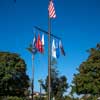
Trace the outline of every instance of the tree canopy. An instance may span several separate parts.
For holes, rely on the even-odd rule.
[[[27,74],[26,76],[26,66],[25,61],[21,58],[20,57],[18,54],[14,53],[4,52],[0,52],[0,95],[5,95],[3,96],[7,95],[6,96],[8,95],[13,96],[24,96],[26,91],[27,91],[27,90],[29,86],[29,78]]]
[[[88,50],[89,55],[88,59],[81,64],[78,69],[78,73],[74,75],[73,83],[74,85],[72,86],[73,90],[73,92],[76,92],[78,94],[86,94],[84,95],[89,94],[95,96],[100,96],[100,44],[97,44],[96,48],[92,48]]]

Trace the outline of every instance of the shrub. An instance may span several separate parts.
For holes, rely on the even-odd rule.
[[[25,100],[20,97],[14,96],[15,97],[9,96],[11,97],[7,97],[7,100]]]

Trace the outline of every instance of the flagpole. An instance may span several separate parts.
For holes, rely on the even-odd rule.
[[[51,50],[50,52],[51,48],[51,34],[50,36],[51,32],[51,20],[49,16],[49,11],[48,13],[48,100],[51,100]],[[49,0],[49,1],[50,1],[51,0]]]
[[[34,57],[32,53],[32,100],[34,100],[34,67],[33,63]]]

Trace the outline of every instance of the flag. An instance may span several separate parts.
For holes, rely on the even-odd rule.
[[[43,49],[42,43],[40,39],[40,34],[38,34],[38,38],[36,44],[36,48],[37,48],[39,52],[43,53],[44,50]]]
[[[54,5],[52,0],[50,0],[48,8],[49,14],[50,19],[51,18],[55,18],[56,16]]]
[[[42,43],[42,46],[44,46],[44,34],[42,34],[42,41],[41,39]]]
[[[57,41],[56,41],[56,57],[59,58],[60,54],[59,48],[60,50],[59,46],[59,42]]]
[[[59,46],[61,50],[62,56],[63,54],[65,57],[65,53],[61,40],[59,42]]]
[[[39,47],[40,35],[38,33],[38,36],[36,44],[36,48],[39,49]]]
[[[32,52],[34,55],[37,51],[36,47],[36,43],[37,39],[36,40],[36,36],[35,34],[33,39],[32,46]]]
[[[56,58],[56,48],[54,39],[53,38],[52,47],[52,57]]]
[[[36,40],[37,42],[36,35],[35,33],[34,36],[32,45],[35,46],[36,46]]]

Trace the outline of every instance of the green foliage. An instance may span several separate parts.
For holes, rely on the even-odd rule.
[[[9,96],[11,97],[7,97],[7,100],[25,100],[19,97],[14,96],[16,97]]]
[[[35,95],[34,100],[43,100],[47,100],[47,97],[43,97],[42,95],[41,99],[40,98],[40,96],[36,96]]]
[[[75,98],[68,95],[64,97],[64,100],[81,100],[77,97]]]
[[[51,96],[52,98],[55,97],[55,100],[61,100],[63,97],[64,92],[66,92],[66,90],[68,87],[67,80],[65,76],[59,76],[59,73],[55,66],[56,64],[56,62],[53,58],[51,65],[52,65],[51,68]],[[44,84],[42,82],[42,86],[43,88],[47,93],[48,89],[48,75],[47,77]]]
[[[97,97],[95,96],[88,95],[84,95],[83,98],[82,96],[80,100],[97,100]]]
[[[65,96],[64,99],[65,100],[71,100],[73,99],[69,96]]]
[[[88,94],[96,96],[99,96],[100,94],[100,44],[98,44],[96,48],[90,48],[92,49],[88,50],[89,54],[89,56],[87,60],[80,65],[78,69],[78,73],[74,75],[73,83],[74,85],[72,87],[72,91],[77,93],[78,94],[85,94],[83,95]]]
[[[26,65],[23,59],[21,58],[20,57],[18,54],[14,53],[4,52],[0,52],[0,95],[9,96],[7,95],[16,96],[24,96],[29,86],[29,78],[26,74]]]

